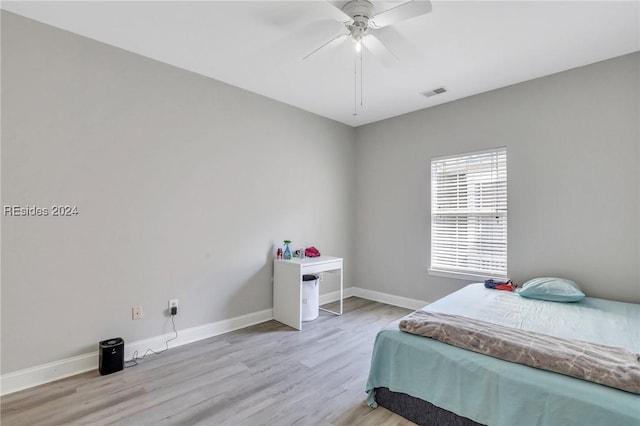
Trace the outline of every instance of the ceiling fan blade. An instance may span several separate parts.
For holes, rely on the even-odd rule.
[[[333,18],[342,22],[344,22],[351,21],[351,17],[344,12],[343,9],[346,4],[350,2],[351,1],[341,1],[327,0],[327,3],[331,4],[335,9]]]
[[[327,4],[328,3],[337,9],[338,9],[334,18],[344,22],[349,21],[351,20],[351,16],[347,15],[343,10],[346,4],[350,2],[346,1],[341,1],[327,0]]]
[[[387,10],[375,16],[370,23],[373,28],[380,28],[397,23],[398,22],[431,12],[432,8],[431,4],[429,0],[412,0]]]
[[[368,50],[385,66],[393,66],[398,64],[399,62],[398,58],[381,42],[379,38],[372,34],[368,34],[363,40],[363,43]]]
[[[307,54],[312,47],[317,46],[325,42],[329,38],[333,39],[338,34],[344,33],[345,29],[343,24],[335,20],[327,19],[328,20],[315,21],[295,31],[291,32],[273,42],[261,43],[262,40],[256,40],[255,46],[251,49],[246,51],[251,55],[254,55],[271,64],[277,68],[300,60],[300,58]]]
[[[348,38],[350,37],[350,34],[342,34],[325,43],[302,58],[305,60],[314,54],[323,49],[327,50],[333,48],[337,46],[343,42]]]
[[[422,53],[420,49],[414,43],[404,36],[392,26],[388,26],[380,29],[370,28],[369,32],[370,35],[376,35],[393,54],[397,57],[399,61],[405,65],[410,64],[415,64],[423,61],[427,59]]]

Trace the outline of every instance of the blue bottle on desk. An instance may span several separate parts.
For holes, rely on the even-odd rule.
[[[290,248],[291,241],[289,240],[284,240],[285,247],[284,250],[284,259],[290,260],[292,258],[292,254],[291,247]]]

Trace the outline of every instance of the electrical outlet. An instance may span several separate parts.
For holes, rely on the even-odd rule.
[[[132,309],[132,319],[135,320],[139,320],[143,318],[143,314],[142,307],[140,306],[133,306]]]
[[[170,311],[172,307],[174,307],[178,308],[178,299],[169,299],[168,304],[169,309]]]

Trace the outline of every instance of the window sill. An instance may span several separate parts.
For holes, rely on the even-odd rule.
[[[450,278],[469,281],[476,282],[483,282],[488,279],[507,279],[503,276],[493,276],[477,274],[469,273],[464,273],[451,271],[447,271],[428,268],[428,274],[430,275]]]

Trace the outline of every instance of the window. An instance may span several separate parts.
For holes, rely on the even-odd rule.
[[[433,159],[431,165],[431,262],[430,273],[468,279],[507,276],[507,178],[506,147],[455,156],[442,157]]]

